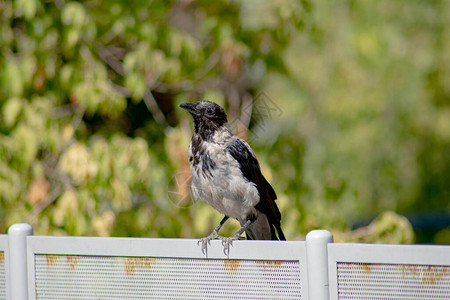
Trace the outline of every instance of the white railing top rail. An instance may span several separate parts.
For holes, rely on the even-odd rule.
[[[441,245],[413,245],[377,244],[338,243],[337,243],[328,244],[328,251],[329,261],[334,262],[375,263],[394,264],[415,264],[438,265],[450,265],[450,247]]]
[[[27,236],[27,243],[28,253],[37,253],[69,255],[92,255],[115,256],[141,256],[164,257],[189,258],[230,259],[265,260],[306,260],[305,241],[249,241],[245,240],[235,241],[230,248],[230,252],[228,258],[224,253],[221,241],[217,240],[213,240],[207,249],[207,255],[203,254],[195,239],[174,239],[152,238],[114,238],[92,237],[65,237],[43,236]]]

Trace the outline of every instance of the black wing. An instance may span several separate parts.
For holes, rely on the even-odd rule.
[[[255,184],[260,196],[260,200],[256,207],[256,208],[268,216],[269,222],[275,226],[280,237],[280,239],[284,239],[284,235],[280,229],[281,214],[275,202],[277,197],[275,192],[271,185],[267,181],[261,172],[259,164],[250,147],[246,142],[238,138],[237,138],[226,147],[226,149],[239,164],[241,172],[246,179]]]

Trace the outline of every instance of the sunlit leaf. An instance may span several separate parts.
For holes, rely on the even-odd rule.
[[[6,103],[3,108],[3,118],[5,125],[9,127],[13,125],[16,122],[17,118],[21,111],[23,105],[25,105],[25,101],[24,100],[20,98],[14,97],[15,98],[10,98]]]

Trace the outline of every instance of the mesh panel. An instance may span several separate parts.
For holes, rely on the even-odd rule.
[[[0,251],[0,299],[6,299],[6,274],[5,259],[5,255],[3,251]]]
[[[197,298],[208,299],[229,298],[242,299],[301,299],[300,276],[300,267],[298,261],[260,261],[238,260],[194,259],[135,257],[68,256],[56,255],[35,255],[36,298],[41,299],[143,299],[193,299]]]
[[[338,286],[338,291],[339,299],[431,299],[450,299],[450,266],[414,265],[380,264],[352,263],[337,262]]]

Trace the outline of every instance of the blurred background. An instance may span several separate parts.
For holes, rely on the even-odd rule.
[[[5,233],[10,224],[27,221],[35,228],[35,234],[191,238],[206,236],[222,217],[204,202],[192,202],[189,193],[189,172],[187,150],[192,132],[191,117],[176,106],[180,103],[207,99],[223,105],[237,134],[247,139],[257,153],[263,172],[276,191],[283,218],[282,225],[289,240],[301,240],[310,229],[325,228],[333,232],[336,241],[400,243],[450,243],[450,2],[445,0],[427,1],[179,1],[113,1],[17,0],[0,2],[0,232]],[[237,223],[230,222],[223,230],[226,235],[237,229]]]

